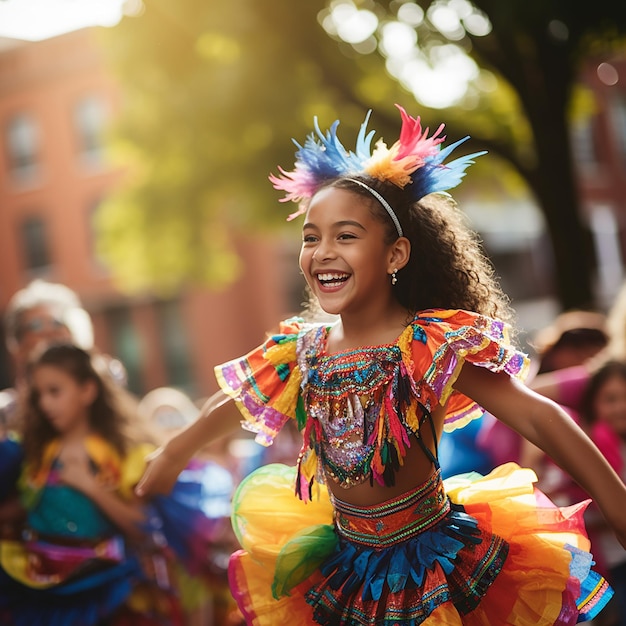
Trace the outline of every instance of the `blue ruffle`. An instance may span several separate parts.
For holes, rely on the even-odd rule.
[[[446,574],[450,574],[455,568],[454,561],[459,551],[469,544],[482,542],[477,530],[477,521],[463,511],[462,507],[452,504],[450,513],[442,522],[403,543],[380,550],[362,546],[340,539],[337,550],[320,568],[323,575],[328,578],[328,583],[331,588],[337,590],[341,589],[343,594],[347,595],[362,587],[362,599],[379,601],[386,582],[391,592],[396,593],[408,587],[415,588],[423,584],[427,570],[432,570],[437,562]]]
[[[565,547],[572,555],[570,566],[570,574],[580,581],[580,594],[576,601],[579,612],[578,622],[586,622],[597,616],[607,604],[614,595],[614,591],[602,577],[602,576],[590,568],[595,564],[590,553],[581,550],[567,543]],[[598,593],[602,587],[604,593]]]
[[[231,473],[219,464],[211,462],[201,463],[193,463],[181,473],[170,494],[153,498],[148,508],[147,529],[154,537],[162,536],[163,542],[169,546],[191,574],[195,575],[206,569],[211,558],[216,539],[222,529],[222,521],[230,519],[231,503],[234,482]]]

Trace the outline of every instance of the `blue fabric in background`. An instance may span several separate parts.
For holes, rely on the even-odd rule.
[[[7,497],[14,489],[20,474],[22,459],[23,461],[23,452],[22,447],[18,441],[8,436],[7,438],[0,440],[0,501]]]
[[[443,479],[454,475],[472,472],[476,472],[484,475],[489,473],[494,468],[495,463],[486,450],[478,445],[477,438],[484,423],[484,417],[472,421],[464,427],[451,432],[444,432],[439,443],[439,458]]]

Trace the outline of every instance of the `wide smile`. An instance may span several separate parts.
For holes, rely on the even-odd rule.
[[[340,289],[350,277],[350,274],[342,272],[320,272],[315,274],[317,281],[323,291],[334,291]]]

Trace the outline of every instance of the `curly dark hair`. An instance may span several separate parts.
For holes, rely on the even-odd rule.
[[[59,367],[79,383],[94,382],[97,388],[97,393],[89,414],[90,428],[113,446],[120,455],[124,455],[130,442],[129,431],[131,424],[137,417],[131,395],[113,381],[104,363],[97,354],[92,354],[70,343],[61,343],[48,346],[30,361],[27,371],[27,381],[31,379],[32,374],[38,367],[45,366]],[[35,470],[39,468],[45,447],[51,441],[59,435],[41,410],[37,391],[29,384],[23,408],[23,421],[24,427],[23,438],[26,461],[32,464]]]
[[[484,252],[478,236],[465,222],[465,217],[448,194],[430,194],[417,201],[410,195],[410,189],[402,189],[394,185],[366,176],[354,176],[352,180],[348,178],[338,178],[327,182],[320,188],[333,187],[348,190],[361,196],[374,217],[386,225],[386,243],[392,243],[399,235],[388,213],[373,195],[353,180],[360,180],[382,195],[392,207],[400,222],[404,235],[411,242],[411,253],[409,263],[397,273],[397,285],[393,288],[397,299],[412,315],[421,310],[432,308],[461,309],[472,311],[508,322],[514,317],[509,301],[496,280],[494,269]]]

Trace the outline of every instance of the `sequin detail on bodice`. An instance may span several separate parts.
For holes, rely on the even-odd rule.
[[[349,487],[364,482],[371,475],[371,463],[377,443],[371,438],[381,411],[385,390],[397,374],[402,357],[401,349],[396,345],[371,346],[332,354],[325,353],[328,327],[322,327],[301,337],[303,350],[299,352],[299,362],[303,375],[303,400],[307,415],[317,421],[324,435],[313,444],[327,476],[344,487]]]

